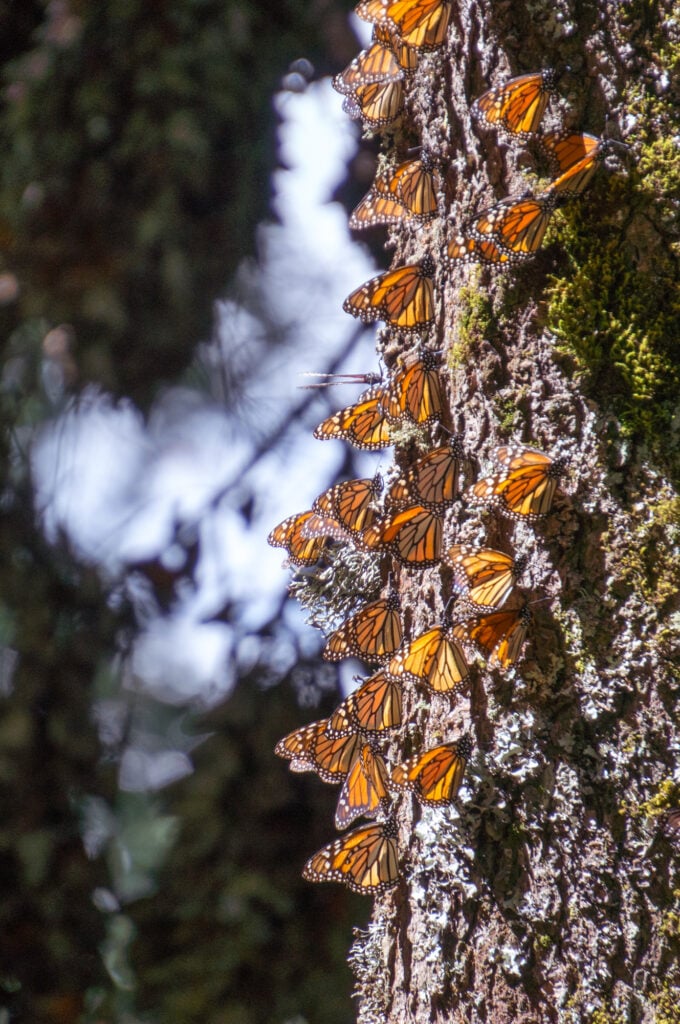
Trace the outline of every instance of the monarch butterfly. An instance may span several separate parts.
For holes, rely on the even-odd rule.
[[[402,699],[401,684],[384,670],[379,670],[368,679],[342,702],[328,720],[327,729],[329,736],[346,735],[350,732],[360,731],[364,733],[380,732],[398,727],[402,721]]]
[[[383,320],[406,333],[422,331],[430,327],[434,321],[434,293],[432,280],[435,270],[434,260],[427,255],[419,264],[404,265],[379,275],[365,283],[349,295],[343,303],[344,310],[366,323]]]
[[[304,533],[304,529],[311,519],[316,518],[315,514],[311,509],[286,518],[273,529],[268,536],[267,541],[272,547],[282,547],[287,550],[290,563],[296,567],[309,566],[316,564],[327,546],[327,536],[321,537],[309,537]]]
[[[401,39],[388,22],[374,25],[373,38],[387,46],[391,49],[399,66],[406,76],[412,74],[418,64],[418,51],[407,44]]]
[[[392,819],[387,821],[358,828],[342,836],[318,851],[307,861],[302,874],[306,880],[315,882],[330,881],[342,882],[354,892],[369,894],[381,894],[397,882],[399,873],[397,838],[397,829]]]
[[[434,805],[444,805],[450,803],[457,795],[464,776],[466,766],[472,751],[472,742],[469,737],[464,737],[458,741],[440,745],[419,754],[396,766],[392,772],[392,783],[400,789],[410,790],[420,801]]]
[[[440,513],[453,502],[458,492],[459,466],[465,454],[459,437],[453,437],[447,445],[434,449],[407,469],[406,474],[392,484],[388,493],[388,501],[397,506],[409,501],[416,501],[422,506],[436,513]]]
[[[381,756],[368,744],[364,743],[341,788],[335,814],[335,824],[338,829],[345,828],[360,816],[374,817],[379,810],[385,812],[389,809],[388,778],[385,764]]]
[[[447,246],[447,264],[449,265],[455,262],[477,262],[490,264],[501,265],[511,262],[512,258],[509,253],[499,248],[491,238],[482,239],[464,234],[458,234],[451,239]]]
[[[601,139],[586,133],[572,133],[565,131],[543,134],[540,140],[544,150],[547,154],[555,174],[559,176],[547,187],[546,192],[555,192],[562,197],[576,196],[584,190],[604,156],[614,147],[629,149],[626,144],[612,139]]]
[[[373,523],[378,514],[372,505],[383,489],[382,477],[378,474],[373,478],[344,481],[330,488],[314,500],[312,507],[313,511],[339,528],[336,532],[332,532],[330,536],[338,536],[340,540],[348,536],[361,538],[362,531]],[[309,535],[314,535],[314,524]]]
[[[544,190],[543,195],[554,194],[562,198],[575,197],[582,193],[592,178],[604,154],[604,142],[598,139],[598,146],[592,149],[579,160],[572,164]]]
[[[454,591],[465,594],[467,599],[481,610],[490,611],[501,606],[509,597],[518,578],[525,568],[528,560],[525,555],[514,558],[502,552],[491,549],[476,549],[463,545],[453,545],[448,551],[444,559],[454,568]]]
[[[366,126],[376,128],[383,127],[394,122],[404,109],[404,91],[402,77],[364,83],[354,87],[350,95],[346,95],[343,105],[343,110],[353,119],[361,119]]]
[[[326,660],[335,661],[352,656],[379,662],[387,659],[397,650],[402,641],[402,630],[399,595],[393,590],[388,597],[366,605],[331,634],[321,654]]]
[[[370,451],[383,449],[391,445],[390,426],[385,412],[386,392],[382,387],[372,387],[362,395],[357,403],[336,413],[319,424],[314,431],[314,437],[321,440],[336,438],[344,439],[357,448]]]
[[[563,174],[586,157],[598,151],[601,147],[603,140],[593,135],[586,133],[577,133],[566,130],[559,130],[541,134],[538,140],[548,159],[555,177]]]
[[[525,138],[537,132],[551,94],[555,93],[558,74],[552,69],[546,69],[536,73],[526,74],[511,79],[502,85],[491,88],[475,100],[471,107],[471,113],[474,118],[485,121],[490,126],[500,126],[510,133]]]
[[[545,191],[536,197],[531,196],[518,199],[512,197],[502,200],[473,220],[467,227],[466,232],[475,236],[481,241],[491,240],[496,247],[508,254],[508,262],[518,262],[531,258],[541,245],[545,232],[558,201],[558,193]]]
[[[502,467],[501,471],[474,484],[471,489],[472,497],[488,504],[502,514],[517,520],[534,521],[549,514],[558,481],[566,468],[566,459],[552,459],[547,455],[535,449],[518,446],[502,446],[495,452],[495,459]]]
[[[291,761],[290,768],[296,772],[315,771],[323,781],[333,784],[343,781],[356,757],[361,743],[361,736],[356,733],[339,736],[330,736],[326,731],[328,720],[324,719],[299,728],[281,739],[275,746],[276,755]]]
[[[435,565],[440,561],[443,530],[443,520],[433,512],[421,505],[414,505],[396,512],[375,523],[363,533],[363,543],[368,549],[386,548],[404,565],[423,567]]]
[[[352,95],[358,86],[372,83],[389,81],[403,78],[403,73],[392,50],[381,41],[375,41],[370,48],[362,51],[341,73],[333,77],[332,84],[335,90],[344,95]]]
[[[425,684],[431,690],[438,693],[456,693],[469,678],[469,667],[460,641],[465,635],[464,627],[444,624],[432,628],[405,645],[389,662],[387,672],[397,680],[408,679]]]
[[[526,604],[519,608],[509,610],[503,609],[482,616],[477,620],[466,624],[467,637],[481,652],[489,657],[489,665],[504,668],[511,666],[518,660],[525,639],[528,626],[531,620],[531,614]]]
[[[386,415],[390,421],[399,421],[406,419],[417,424],[427,424],[439,420],[443,411],[444,401],[439,370],[440,358],[439,354],[428,349],[414,360],[407,360],[392,374],[387,389]]]
[[[450,0],[393,0],[387,5],[386,16],[395,27],[400,37],[407,45],[424,50],[434,49],[442,45],[446,40],[451,8]]]
[[[391,224],[412,219],[422,223],[436,216],[437,204],[432,164],[426,156],[404,162],[392,171],[378,175],[370,191],[353,211],[349,223],[350,228],[356,230],[383,224]]]

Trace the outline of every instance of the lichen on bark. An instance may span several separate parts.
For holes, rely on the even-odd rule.
[[[405,731],[391,744],[392,757],[469,728],[478,742],[459,804],[449,810],[423,809],[407,796],[398,807],[403,870],[398,885],[376,901],[371,926],[356,939],[350,958],[357,980],[360,1022],[518,1022],[677,1021],[669,992],[680,985],[677,920],[680,885],[677,850],[659,825],[661,812],[678,800],[678,514],[677,200],[667,191],[678,172],[664,139],[678,137],[677,23],[669,3],[454,3],[449,46],[423,57],[409,88],[409,120],[396,142],[401,152],[416,137],[446,168],[441,217],[429,229],[391,231],[395,265],[431,254],[442,259],[448,234],[474,211],[527,187],[522,168],[534,168],[532,149],[475,127],[468,112],[471,99],[505,77],[559,63],[570,65],[564,99],[550,108],[568,126],[627,139],[632,154],[605,161],[591,190],[559,216],[547,246],[530,265],[498,275],[472,266],[437,276],[437,344],[444,348],[450,412],[446,426],[460,434],[484,473],[493,447],[511,438],[569,458],[569,473],[550,517],[535,527],[478,514],[458,501],[447,516],[448,536],[526,551],[533,620],[523,659],[505,675],[477,663],[469,698],[405,696]],[[450,585],[444,568],[396,572],[398,587],[414,629],[440,620]],[[400,342],[383,330],[378,343],[388,363],[400,352]],[[666,156],[654,175],[653,152]]]

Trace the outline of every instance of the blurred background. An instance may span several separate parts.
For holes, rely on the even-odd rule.
[[[310,775],[294,775],[272,753],[280,736],[329,712],[351,680],[318,659],[322,638],[287,594],[290,573],[265,538],[279,520],[304,508],[339,476],[372,475],[381,463],[338,442],[315,442],[311,430],[325,415],[355,400],[358,389],[299,390],[306,372],[377,370],[373,336],[341,311],[343,297],[386,262],[379,236],[370,247],[350,240],[346,214],[373,181],[376,148],[347,117],[329,79],[357,54],[362,27],[342,0],[282,0],[264,5],[240,0],[50,0],[1,5],[0,317],[4,350],[0,389],[2,492],[0,587],[0,1022],[135,1021],[216,1024],[340,1024],[354,1020],[347,955],[353,927],[366,924],[370,903],[333,886],[311,886],[299,877],[305,858],[333,836],[332,815],[337,792]]]

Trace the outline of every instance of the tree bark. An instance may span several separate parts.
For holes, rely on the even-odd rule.
[[[466,484],[486,473],[493,448],[510,440],[569,457],[569,469],[549,517],[530,527],[457,503],[447,518],[447,539],[527,552],[533,619],[523,656],[515,670],[491,671],[478,659],[469,692],[455,701],[405,692],[405,728],[389,748],[393,761],[469,730],[477,742],[459,804],[449,810],[423,808],[408,795],[397,805],[402,869],[398,885],[376,900],[372,922],[352,948],[361,1024],[489,1022],[678,1021],[678,848],[661,825],[663,810],[680,802],[677,768],[678,731],[679,449],[673,414],[678,395],[677,208],[671,196],[678,165],[667,142],[678,135],[678,29],[669,3],[498,3],[464,0],[454,5],[448,47],[423,57],[409,88],[407,126],[448,171],[440,216],[430,229],[393,231],[394,266],[432,254],[442,267],[446,240],[469,216],[507,195],[523,193],[536,149],[473,123],[469,104],[481,91],[516,74],[566,64],[571,68],[550,115],[574,129],[627,138],[632,157],[606,161],[586,194],[555,215],[551,236],[532,263],[498,273],[474,265],[438,274],[436,344],[444,349],[451,429],[462,434],[476,465]],[[440,621],[451,589],[447,569],[401,570],[395,565],[402,602],[413,635]],[[384,330],[379,343],[389,367],[405,341]],[[396,139],[399,157],[412,142],[406,133]],[[397,448],[397,462],[406,465],[415,455]]]

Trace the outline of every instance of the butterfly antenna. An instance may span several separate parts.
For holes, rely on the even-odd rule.
[[[325,373],[321,372],[305,371],[299,375],[307,377],[325,378],[314,383],[298,385],[299,389],[317,389],[331,386],[337,384],[348,384],[361,383],[372,386],[381,382],[383,378],[381,373],[370,372],[353,374],[349,373]]]

